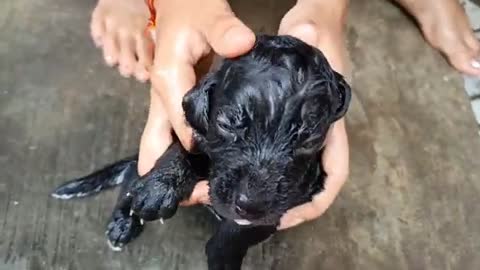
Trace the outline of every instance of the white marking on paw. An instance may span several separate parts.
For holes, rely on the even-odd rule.
[[[129,215],[130,216],[132,216],[134,213],[133,209],[131,209]]]
[[[72,194],[65,194],[61,195],[54,193],[52,194],[51,195],[51,196],[57,199],[67,200],[72,198],[76,196]]]
[[[107,243],[111,250],[116,251],[114,252],[118,252],[122,250],[122,247],[117,247],[113,245],[110,241],[111,240],[107,240]]]
[[[81,193],[73,194],[73,196],[78,198],[85,197],[91,194],[99,192],[101,189],[100,185],[99,187],[98,187],[91,193]]]
[[[253,224],[249,221],[244,219],[235,219],[234,221],[239,225],[244,226]]]
[[[74,198],[80,198],[84,197],[100,192],[102,188],[102,186],[99,186],[90,192],[83,192],[67,194],[62,194],[52,193],[51,196],[57,199],[66,200],[68,200]]]
[[[144,221],[141,217],[140,219],[140,224],[143,225],[144,225]]]
[[[160,218],[159,220],[162,225],[164,224],[164,222],[163,218]]]
[[[120,184],[124,181],[126,172],[128,168],[127,166],[127,168],[123,170],[120,174],[115,177],[114,182],[115,185],[119,185]]]

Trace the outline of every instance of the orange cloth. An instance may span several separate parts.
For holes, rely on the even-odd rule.
[[[150,13],[150,17],[148,21],[147,30],[147,31],[151,28],[155,28],[156,20],[156,10],[154,5],[154,1],[156,0],[146,0],[146,3],[149,9]]]

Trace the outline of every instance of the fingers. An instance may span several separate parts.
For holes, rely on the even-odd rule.
[[[347,0],[339,0],[337,1],[298,1],[296,5],[282,18],[279,29],[279,34],[285,35],[286,34],[291,35],[322,51],[332,67],[338,72],[345,75],[347,73],[346,54],[347,56],[344,39],[344,29],[346,24],[347,6]]]
[[[349,170],[349,155],[348,140],[343,117],[335,123],[327,136],[325,150],[322,157],[322,161],[324,169],[327,174],[324,191],[314,196],[311,202],[290,209],[281,219],[279,230],[286,229],[317,218],[323,214],[329,207],[337,196],[348,176]]]
[[[180,205],[183,206],[189,206],[199,204],[210,204],[209,191],[208,181],[201,181],[196,184],[196,185],[189,199],[181,202]]]
[[[142,135],[140,145],[138,171],[142,176],[152,169],[156,161],[166,150],[171,143],[172,143],[171,128],[165,109],[160,98],[155,90],[151,89],[151,98],[148,118],[147,123]]]
[[[320,216],[327,208],[329,207],[325,205],[321,208],[311,202],[295,207],[287,211],[287,213],[283,215],[280,221],[280,225],[276,228],[279,230],[282,230],[290,228],[298,225],[307,221],[312,220]]]
[[[186,123],[182,106],[183,95],[193,87],[196,81],[195,71],[193,67],[205,50],[206,46],[198,33],[193,32],[189,29],[174,31],[169,31],[168,25],[162,24],[162,28],[165,27],[167,31],[157,31],[156,36],[157,44],[155,54],[153,73],[151,75],[151,81],[154,87],[162,101],[171,124],[176,134],[183,146],[187,149],[191,149],[192,139],[192,130]]]
[[[324,169],[328,176],[336,176],[341,178],[345,178],[348,176],[349,168],[349,147],[347,134],[344,117],[342,118],[335,123],[334,123],[326,139],[326,144],[324,152],[322,157],[322,161]]]
[[[299,39],[312,46],[317,47],[318,45],[318,33],[317,28],[314,22],[305,22],[307,23],[302,23],[294,25],[285,25],[279,29],[279,34],[283,35],[287,34],[295,37]]]
[[[347,5],[347,1],[342,0],[337,3],[329,2],[320,3],[313,1],[298,1],[297,5],[288,12],[282,20],[279,30],[279,34],[288,34],[296,37],[311,45],[320,49],[334,69],[342,74],[346,74],[346,51],[343,36],[343,31]],[[314,196],[312,201],[289,210],[281,219],[279,229],[284,229],[292,227],[309,220],[315,219],[322,215],[333,202],[348,177],[349,169],[349,156],[348,141],[344,119],[339,119],[331,128],[325,142],[326,144],[322,157],[323,168],[327,174],[324,191]]]
[[[157,26],[155,30],[155,38],[156,42],[154,66],[151,76],[152,83],[161,98],[173,128],[176,134],[185,148],[190,150],[192,142],[192,130],[186,123],[182,106],[183,95],[196,84],[195,71],[194,67],[202,57],[206,56],[212,49],[223,56],[232,57],[245,53],[252,48],[255,40],[253,32],[244,25],[231,11],[226,1],[220,0],[212,0],[204,3],[188,1],[165,1],[157,3]]]
[[[255,42],[255,34],[232,13],[229,12],[224,15],[213,17],[211,22],[206,22],[204,30],[205,36],[212,49],[218,54],[224,57],[236,57],[249,51],[253,46]]]
[[[140,175],[143,175],[152,169],[156,161],[166,150],[172,142],[171,132],[171,128],[165,109],[157,92],[152,89],[151,92],[151,103],[146,127],[142,136],[140,147],[139,161],[138,170]],[[201,204],[210,204],[208,181],[199,181],[196,185],[192,194],[189,199],[181,203],[181,205],[186,206]],[[143,183],[137,183],[141,186]]]
[[[195,79],[193,68],[187,64],[182,64],[184,65],[162,69],[156,67],[154,76],[151,79],[153,84],[162,100],[162,103],[165,105],[166,113],[177,136],[185,149],[191,149],[192,141],[192,130],[186,123],[182,106],[183,95],[194,85]]]

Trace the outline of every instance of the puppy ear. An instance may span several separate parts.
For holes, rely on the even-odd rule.
[[[213,72],[204,76],[194,88],[193,88],[184,96],[182,104],[185,114],[187,121],[198,134],[202,136],[206,135],[208,129],[209,107],[209,100],[210,94],[212,89],[214,89],[217,83],[217,78]]]
[[[338,73],[334,72],[334,76],[333,80],[316,80],[308,84],[303,92],[303,104],[301,107],[300,115],[302,123],[298,132],[296,153],[300,155],[312,155],[318,153],[323,146],[326,135],[331,124],[345,115],[348,109],[351,97],[351,90],[349,86],[342,76]]]
[[[334,71],[334,74],[336,82],[337,87],[336,88],[336,92],[333,97],[335,97],[337,102],[336,103],[337,109],[336,109],[334,117],[334,121],[335,121],[343,117],[346,113],[349,107],[349,106],[351,99],[351,89],[348,83],[347,83],[342,75]]]

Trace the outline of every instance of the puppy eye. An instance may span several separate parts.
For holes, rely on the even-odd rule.
[[[244,119],[235,119],[223,118],[223,117],[218,119],[217,126],[222,130],[234,132],[239,130],[243,130],[247,127],[246,126]]]
[[[245,116],[239,108],[228,108],[218,112],[216,119],[216,125],[220,133],[224,135],[240,135],[240,133],[246,130],[247,124],[247,120]]]

